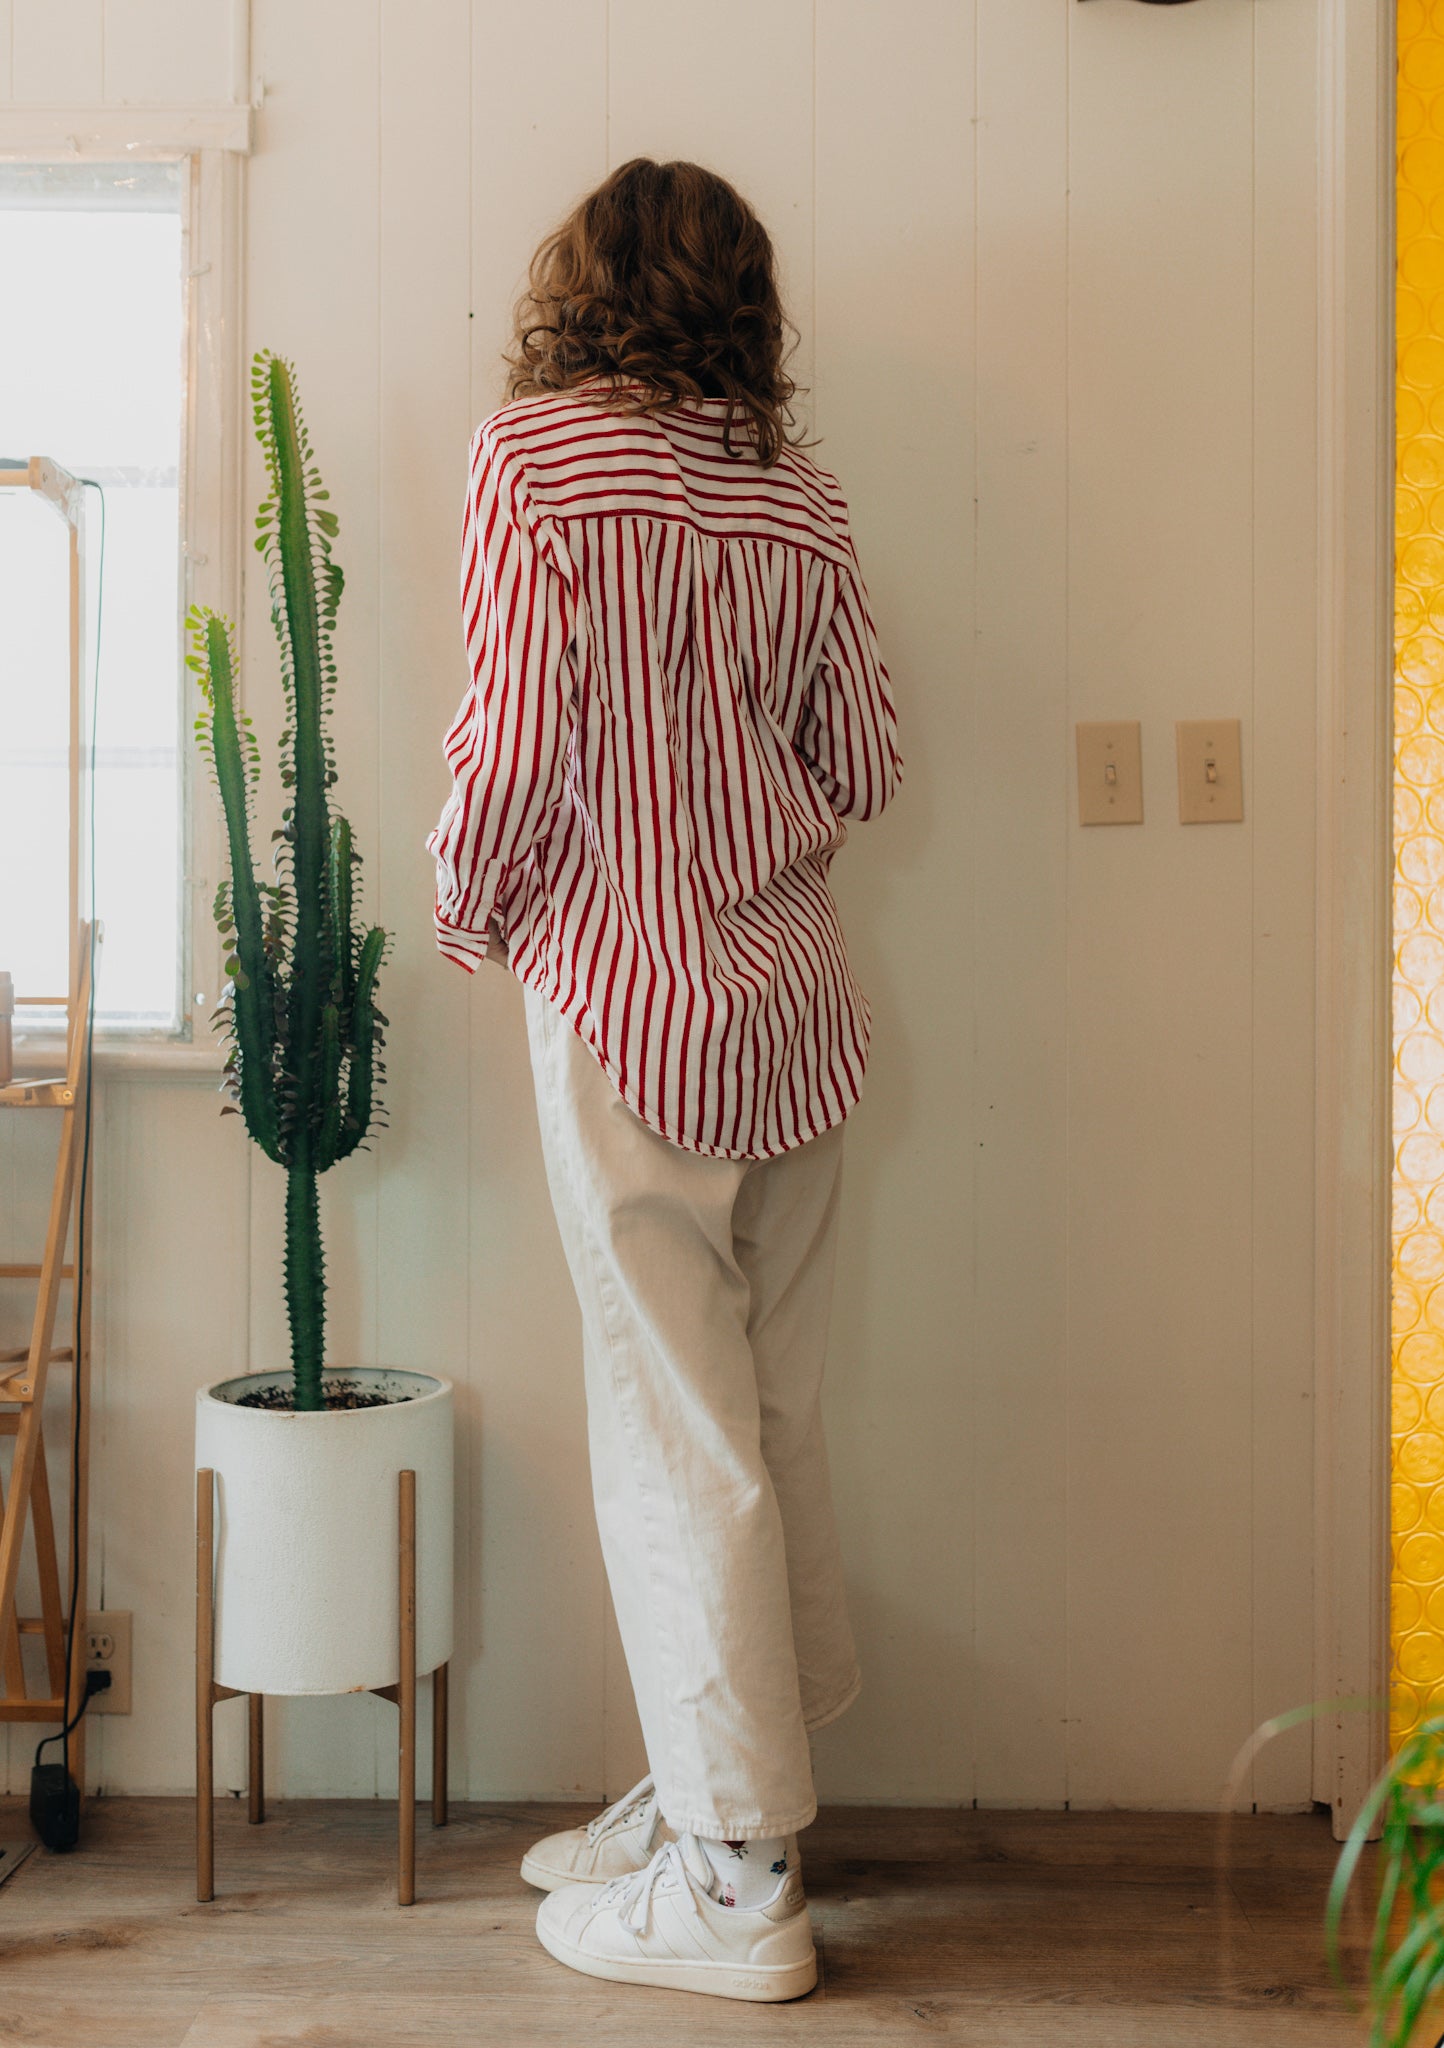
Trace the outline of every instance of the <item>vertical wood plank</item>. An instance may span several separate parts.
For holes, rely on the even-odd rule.
[[[96,1116],[94,1408],[92,1418],[92,1520],[102,1540],[92,1559],[91,1601],[133,1613],[133,1710],[129,1716],[96,1716],[91,1728],[93,1778],[110,1786],[158,1793],[188,1788],[192,1750],[191,1662],[195,1393],[199,1386],[244,1370],[248,1175],[243,1141],[234,1119],[221,1119],[212,1087],[153,1075],[105,1081]],[[217,1782],[225,1790],[244,1784],[237,1718],[222,1709],[215,1721]]]
[[[454,1379],[460,1459],[477,1425],[468,1370],[469,1118],[468,984],[435,950],[432,923],[434,866],[423,845],[429,810],[439,809],[447,785],[440,744],[466,680],[457,586],[460,516],[470,429],[468,282],[471,4],[463,0],[382,0],[380,34],[380,524],[380,825],[372,906],[392,936],[386,965],[388,1131],[378,1141],[382,1281],[377,1325],[380,1361]],[[456,1494],[457,1672],[466,1687],[473,1653],[472,1501],[462,1462]],[[394,1776],[394,1750],[382,1752],[382,1790]],[[463,1758],[459,1796],[468,1796]]]
[[[972,1796],[973,1376],[974,1233],[972,1011],[975,983],[969,827],[979,769],[973,736],[973,322],[970,295],[975,227],[972,136],[974,7],[930,0],[910,8],[906,35],[885,11],[859,5],[820,8],[817,21],[816,254],[817,458],[841,479],[897,700],[906,781],[892,812],[856,833],[833,869],[850,955],[873,1009],[873,1045],[865,1095],[851,1128],[827,1419],[865,1687],[855,1708],[817,1739],[819,1797],[966,1798]]]
[[[472,1659],[460,1708],[474,1795],[597,1796],[604,1780],[602,1661],[604,1581],[590,1498],[578,1315],[552,1215],[541,1160],[520,988],[502,967],[484,964],[465,995],[470,1019],[470,1487],[477,1571],[471,1598]],[[565,0],[547,19],[545,63],[539,63],[536,20],[477,5],[473,16],[471,209],[472,423],[500,401],[511,308],[535,245],[580,194],[605,173],[606,0]],[[445,783],[429,778],[425,825],[433,823]],[[458,562],[463,479],[454,502],[455,531],[446,558]],[[460,699],[465,665],[450,667]]]
[[[251,0],[227,0],[230,54],[228,73],[229,87],[227,97],[237,103],[251,102],[253,95],[253,82],[250,63],[251,37]]]
[[[1070,7],[1070,720],[1140,716],[1144,720],[1145,825],[1087,829],[1069,821],[1069,1416],[1067,1584],[1071,1799],[1077,1804],[1212,1806],[1248,1724],[1251,1676],[1250,1219],[1245,1195],[1251,1169],[1252,605],[1252,9],[1228,0],[1212,8]],[[1212,713],[1243,718],[1247,823],[1209,828],[1178,825],[1173,720]]]
[[[332,797],[350,819],[362,858],[360,909],[374,908],[381,879],[378,843],[380,506],[378,197],[379,191],[379,0],[350,7],[342,34],[327,10],[257,0],[253,16],[255,67],[269,87],[258,121],[258,148],[249,165],[245,323],[250,350],[266,346],[293,360],[313,451],[341,525],[334,552],[347,577],[335,635],[338,675],[332,721],[339,778]],[[372,1151],[356,1154],[320,1183],[328,1285],[327,1363],[370,1363],[376,1359],[378,1299],[384,1280],[378,1225],[378,1178],[385,1134]],[[391,1748],[390,1707],[372,1700],[284,1702],[275,1713],[276,1784],[289,1794],[375,1791],[380,1753]],[[253,1367],[284,1366],[290,1358],[281,1301],[281,1173],[256,1157],[253,1170],[252,1290]],[[248,707],[255,718],[265,773],[256,816],[269,822],[282,802],[273,770],[283,702],[264,569],[254,554],[247,583],[243,645]],[[264,495],[264,468],[253,436],[247,450],[246,511]],[[383,975],[382,1008],[396,994]]]
[[[473,0],[471,170],[472,411],[474,424],[501,402],[505,378],[502,353],[510,344],[512,309],[537,244],[606,170],[607,0],[559,0],[549,13],[545,64],[538,64],[537,24]]]
[[[1317,664],[1317,358],[1316,11],[1309,0],[1276,0],[1254,11],[1255,60],[1253,637],[1254,641],[1253,851],[1253,1412],[1253,1724],[1316,1696],[1311,1644],[1315,1530],[1311,1461],[1304,1455],[1314,1370],[1314,1144],[1315,828],[1312,768]],[[1310,1731],[1304,1727],[1268,1745],[1256,1762],[1252,1795],[1262,1809],[1309,1805]]]
[[[104,98],[108,103],[174,104],[223,103],[231,98],[233,46],[233,10],[218,0],[199,6],[192,0],[103,0]]]
[[[103,0],[12,0],[12,96],[18,104],[80,105],[97,103],[102,99],[104,68]]]
[[[694,160],[730,179],[756,209],[776,247],[783,302],[801,330],[802,341],[789,367],[801,385],[810,385],[814,373],[809,342],[813,291],[812,142],[813,0],[730,0],[724,19],[708,0],[610,0],[608,164],[613,167],[635,155]]]
[[[1045,0],[980,0],[978,29],[977,460],[977,623],[974,749],[989,771],[976,779],[971,892],[977,915],[976,1345],[977,1683],[977,1796],[981,1804],[1059,1805],[1066,1797],[1065,1739],[1066,1371],[1066,1096],[1068,729],[1067,9]]]

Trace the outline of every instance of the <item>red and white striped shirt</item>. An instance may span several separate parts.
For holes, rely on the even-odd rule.
[[[860,1097],[871,1014],[851,971],[826,872],[850,820],[875,817],[901,780],[894,709],[838,481],[791,447],[770,468],[723,451],[724,400],[695,401],[648,419],[605,409],[610,379],[508,404],[482,422],[471,442],[460,568],[464,627],[472,680],[444,744],[455,787],[427,844],[437,861],[436,931],[441,952],[473,972],[485,956],[490,918],[506,938],[511,970],[562,1010],[631,1108],[667,1139],[704,1154],[764,1158],[798,1145],[843,1119]]]

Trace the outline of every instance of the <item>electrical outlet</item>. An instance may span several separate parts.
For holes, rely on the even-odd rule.
[[[86,1669],[105,1670],[111,1674],[110,1687],[94,1696],[87,1710],[89,1714],[127,1714],[131,1713],[132,1617],[131,1612],[107,1611],[87,1615],[85,1646]]]

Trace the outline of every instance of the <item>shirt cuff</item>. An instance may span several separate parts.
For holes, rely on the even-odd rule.
[[[496,899],[505,881],[506,863],[499,858],[483,863],[476,871],[465,892],[467,923],[459,923],[448,917],[442,907],[443,901],[455,907],[458,899],[451,889],[455,879],[445,865],[438,863],[438,883],[434,909],[437,950],[473,974],[488,956],[488,927],[494,915]],[[429,851],[438,835],[434,831],[427,842]]]
[[[443,956],[453,961],[469,973],[474,974],[487,957],[489,933],[486,924],[479,930],[451,925],[437,912],[435,916],[436,945]]]

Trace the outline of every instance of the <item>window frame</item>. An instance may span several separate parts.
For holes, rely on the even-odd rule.
[[[191,604],[209,605],[240,624],[244,558],[242,350],[244,159],[250,147],[249,107],[167,112],[164,132],[120,109],[67,116],[55,110],[0,118],[0,155],[14,162],[165,160],[181,164],[180,212],[185,386],[180,448],[178,605],[175,644],[178,691],[180,789],[177,891],[181,900],[178,1023],[174,1031],[96,1027],[96,1064],[99,1069],[219,1071],[225,1056],[209,1025],[224,988],[223,951],[211,909],[226,864],[222,825],[196,741],[185,686],[183,620]],[[16,1043],[16,1068],[23,1072],[54,1063],[37,1030]]]

